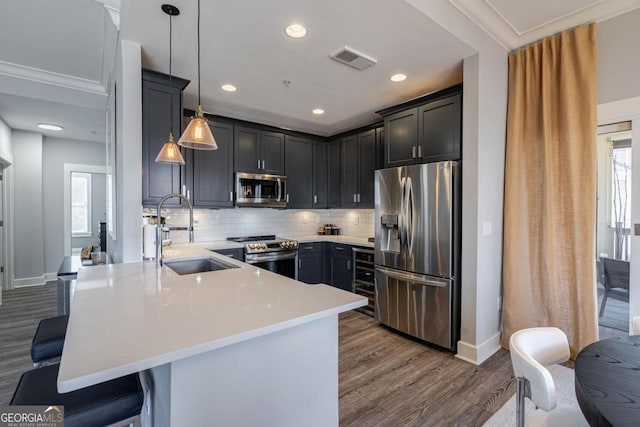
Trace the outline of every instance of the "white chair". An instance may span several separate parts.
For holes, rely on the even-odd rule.
[[[640,335],[640,316],[634,316],[632,320],[632,334],[635,335]]]
[[[517,427],[525,427],[525,397],[530,398],[537,408],[534,412],[526,417],[526,426],[588,426],[587,422],[578,408],[556,408],[557,404],[556,390],[553,378],[545,366],[557,364],[567,361],[570,355],[568,343],[566,336],[560,329],[552,327],[538,327],[517,331],[511,336],[510,343],[511,359],[516,379],[517,388],[516,397],[516,405]]]

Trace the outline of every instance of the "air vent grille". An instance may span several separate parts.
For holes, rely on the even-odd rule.
[[[330,56],[335,60],[358,70],[363,70],[372,66],[377,63],[377,60],[367,55],[346,46],[344,48]]]

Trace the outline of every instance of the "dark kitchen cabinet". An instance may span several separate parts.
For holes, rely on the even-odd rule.
[[[209,120],[209,125],[218,146],[218,150],[188,150],[188,156],[186,161],[187,179],[193,205],[197,207],[220,208],[228,208],[233,206],[233,125]]]
[[[312,140],[307,138],[297,137],[287,135],[285,138],[285,173],[287,177],[287,207],[294,209],[305,209],[312,208],[314,199],[313,194],[313,164],[314,144]]]
[[[330,285],[348,291],[352,291],[352,259],[351,246],[342,244],[331,243],[329,244],[328,265],[328,281]]]
[[[235,126],[234,137],[234,172],[262,173],[266,174],[283,175],[284,173],[285,152],[284,145],[284,133],[274,132],[241,126]]]
[[[324,262],[325,256],[322,242],[314,242],[312,243],[300,243],[298,251],[298,280],[310,284],[325,283],[324,270]]]
[[[172,193],[180,193],[182,185],[185,184],[184,169],[178,165],[163,163],[156,163],[155,159],[171,130],[176,141],[180,138],[182,127],[182,91],[189,84],[189,80],[173,77],[169,86],[169,76],[143,68],[142,73],[142,205],[147,206],[156,206],[165,195]],[[175,206],[180,205],[180,199],[172,198],[165,201],[165,206]]]
[[[226,249],[214,250],[212,251],[240,261],[244,261],[244,249],[242,248],[233,248],[231,249]]]
[[[341,144],[340,140],[333,140],[328,143],[327,186],[327,208],[336,208],[340,207],[341,197],[341,185],[340,181],[341,169]]]
[[[458,85],[399,106],[394,107],[378,112],[384,116],[384,168],[448,160],[461,160],[462,86]]]
[[[313,176],[312,181],[312,204],[313,208],[327,208],[327,196],[328,174],[329,168],[328,161],[329,145],[325,142],[313,141],[313,159],[312,172]]]
[[[376,131],[374,129],[351,136],[342,139],[341,162],[341,207],[348,208],[373,208],[374,202],[374,183],[376,136]]]

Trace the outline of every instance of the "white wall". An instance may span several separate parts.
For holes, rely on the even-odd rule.
[[[16,286],[40,284],[45,282],[44,237],[43,176],[42,169],[42,161],[43,139],[41,134],[32,132],[13,130],[12,135],[12,140],[14,163],[14,231],[15,235],[14,246],[14,273]]]
[[[46,214],[44,218],[45,264],[46,272],[55,275],[64,256],[64,163],[105,166],[105,145],[100,143],[45,137],[41,161],[43,174],[43,191],[40,196],[46,209]],[[20,236],[16,234],[16,240]]]
[[[142,125],[141,44],[124,40],[119,42],[113,75],[116,87],[116,121],[117,125],[116,132],[116,221],[115,225],[116,233],[115,240],[112,235],[107,237],[108,250],[114,262],[133,262],[142,260],[142,199],[141,178],[142,156]]]
[[[597,31],[598,57],[598,100],[599,104],[640,96],[640,78],[638,78],[638,70],[640,70],[640,57],[637,46],[640,41],[640,9],[621,15],[598,24]]]

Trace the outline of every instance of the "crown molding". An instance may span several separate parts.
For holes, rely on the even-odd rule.
[[[106,94],[105,88],[101,82],[92,80],[84,79],[67,75],[44,70],[7,62],[0,61],[0,75],[2,75],[18,79],[47,84],[94,94],[102,95]]]

